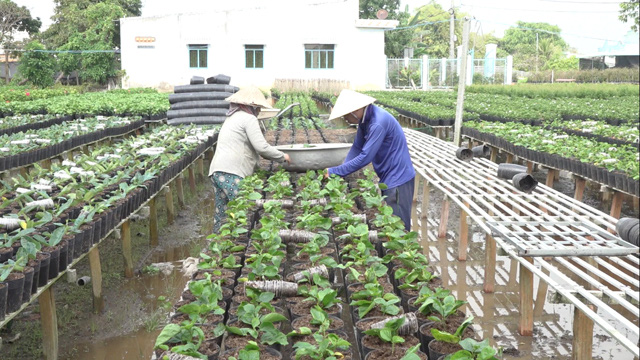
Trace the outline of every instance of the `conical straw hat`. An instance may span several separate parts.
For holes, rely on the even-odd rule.
[[[252,106],[257,106],[263,108],[272,108],[261,91],[257,87],[253,86],[249,86],[241,89],[229,97],[224,100],[233,103],[242,104]]]
[[[376,99],[367,95],[362,94],[352,90],[343,89],[340,94],[336,101],[335,105],[332,109],[329,120],[332,120],[343,116],[347,114],[371,104],[376,101]]]

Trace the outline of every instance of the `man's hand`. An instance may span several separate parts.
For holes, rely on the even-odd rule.
[[[328,169],[325,169],[324,172],[324,179],[330,178],[329,177],[329,173]]]
[[[284,157],[284,161],[290,164],[291,164],[291,160],[289,154],[286,154],[285,152]]]

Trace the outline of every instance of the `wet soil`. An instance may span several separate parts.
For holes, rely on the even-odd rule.
[[[168,310],[178,299],[188,279],[180,272],[181,260],[198,254],[205,242],[204,238],[212,229],[213,199],[213,190],[208,180],[200,177],[195,195],[185,188],[185,208],[177,211],[174,223],[167,226],[166,208],[158,205],[159,245],[153,248],[149,244],[148,220],[144,219],[133,222],[131,226],[132,253],[135,265],[133,278],[124,278],[124,267],[120,239],[113,235],[103,241],[99,246],[103,281],[102,292],[105,306],[102,314],[93,314],[92,289],[91,285],[81,287],[61,279],[53,285],[58,321],[60,359],[88,360],[99,359],[150,359],[155,339],[168,319]],[[15,342],[3,344],[1,359],[5,360],[42,359],[42,338],[38,302],[36,301],[0,333],[0,337],[5,339],[20,336]],[[172,272],[167,275],[151,270],[148,265],[160,262],[169,262],[175,266]],[[77,277],[90,275],[88,257],[76,264]],[[162,195],[156,199],[158,204],[166,204]],[[179,209],[176,196],[174,196],[174,209]]]

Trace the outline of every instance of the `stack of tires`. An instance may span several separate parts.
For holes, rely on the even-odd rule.
[[[237,87],[229,85],[231,77],[220,74],[215,76],[207,78],[206,85],[203,77],[196,76],[192,77],[189,85],[176,86],[174,89],[174,94],[169,95],[170,109],[167,113],[168,125],[177,125],[190,124],[203,125],[220,124],[224,122],[230,104],[225,99],[238,91]]]

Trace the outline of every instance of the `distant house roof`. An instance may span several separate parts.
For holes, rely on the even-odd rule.
[[[579,56],[582,58],[608,56],[640,56],[640,51],[638,34],[637,32],[629,31],[622,41],[613,41],[605,40],[603,46],[598,48],[597,53]]]

